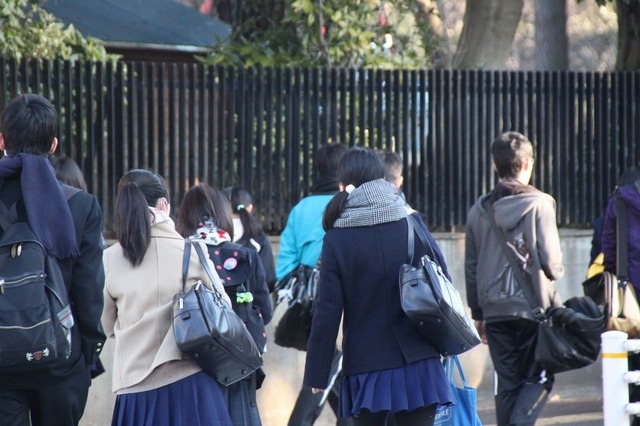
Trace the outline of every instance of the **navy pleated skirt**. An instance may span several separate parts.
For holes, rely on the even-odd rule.
[[[209,375],[201,371],[171,384],[149,391],[117,395],[111,426],[232,426],[227,407],[219,383]]]
[[[392,369],[376,371],[343,377],[341,389],[340,410],[341,417],[359,416],[361,409],[366,409],[372,412],[387,411],[393,412],[410,411],[435,404],[442,405],[450,405],[455,402],[449,383],[439,358],[433,358],[426,359],[401,367]]]

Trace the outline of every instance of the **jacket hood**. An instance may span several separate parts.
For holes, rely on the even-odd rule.
[[[622,186],[618,188],[618,192],[622,198],[625,202],[630,213],[634,214],[634,216],[640,216],[640,192],[637,186],[640,182],[635,183],[637,184],[632,185]]]
[[[538,190],[522,193],[501,198],[494,203],[494,207],[496,224],[505,231],[511,231],[515,229],[519,223],[534,207],[542,202],[548,202],[555,206],[555,202],[551,196]]]

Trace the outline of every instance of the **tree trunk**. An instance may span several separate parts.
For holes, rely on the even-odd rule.
[[[484,69],[499,69],[503,68],[510,51],[517,27],[522,15],[523,5],[523,0],[467,0],[462,33],[453,61],[454,68],[467,69],[479,68]]]
[[[567,21],[567,9],[566,0],[535,0],[535,44],[534,69],[544,71],[565,70],[569,69],[568,48]]]
[[[616,62],[616,70],[633,70],[640,69],[640,1],[632,1],[628,3],[623,0],[616,0],[616,7],[618,26],[618,48]]]

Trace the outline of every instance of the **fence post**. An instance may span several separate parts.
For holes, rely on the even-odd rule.
[[[602,343],[603,401],[604,426],[630,426],[630,421],[629,416],[626,411],[626,406],[629,401],[628,383],[624,382],[624,375],[628,370],[628,353],[624,347],[624,343],[628,337],[627,333],[619,331],[607,331],[601,335]]]

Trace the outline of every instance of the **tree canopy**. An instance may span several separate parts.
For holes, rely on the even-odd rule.
[[[211,55],[203,60],[210,63],[256,65],[354,66],[401,67],[409,68],[428,65],[429,54],[438,44],[437,38],[428,23],[429,15],[434,10],[424,6],[430,1],[420,0],[399,0],[392,2],[376,0],[359,0],[346,2],[341,0],[222,0],[216,3],[218,17],[232,25],[234,29],[231,42],[215,47]]]
[[[85,37],[75,28],[71,25],[65,27],[58,19],[39,7],[39,0],[0,0],[0,54],[17,58],[27,57],[49,59],[84,59],[100,61],[111,60],[116,60],[119,56],[107,54],[101,42],[95,38]]]

